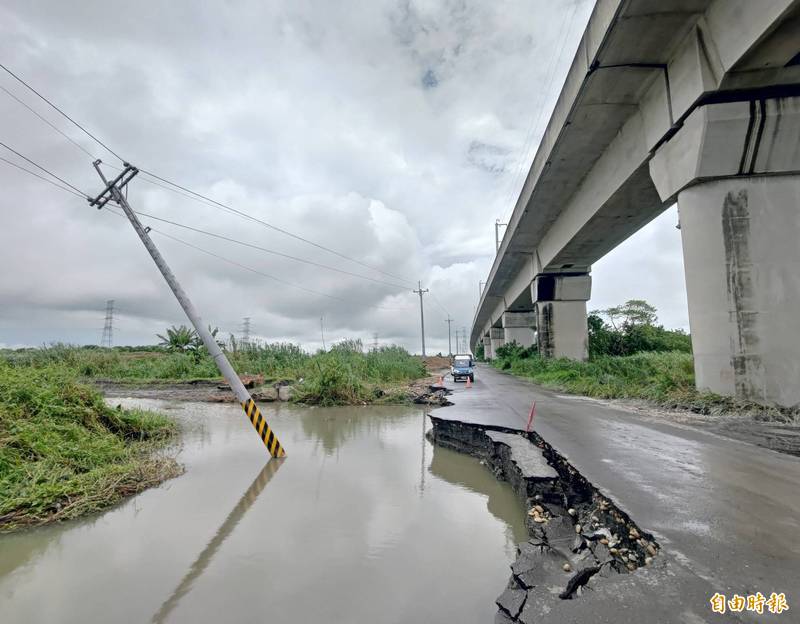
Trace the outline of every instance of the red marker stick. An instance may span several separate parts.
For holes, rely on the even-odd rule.
[[[526,428],[526,432],[530,432],[533,422],[535,414],[536,408],[536,403],[534,400],[530,411],[528,420]]]

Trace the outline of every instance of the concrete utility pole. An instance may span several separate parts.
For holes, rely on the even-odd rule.
[[[448,317],[445,322],[447,322],[448,326],[448,347],[449,355],[451,358],[453,354],[452,350],[451,337],[451,323],[453,320],[448,316]]]
[[[468,338],[467,331],[466,327],[462,327],[463,347],[463,351],[462,349],[461,353],[468,353],[469,351]]]
[[[418,281],[418,290],[412,291],[416,294],[419,294],[420,302],[421,331],[422,356],[426,357],[425,344],[424,317],[423,294],[429,292],[429,289],[421,289],[421,282]]]
[[[114,305],[115,301],[113,300],[107,300],[106,305],[106,311],[105,320],[101,342],[101,346],[109,348],[113,347],[113,323]]]
[[[324,334],[324,317],[320,317],[320,320],[321,334],[323,351],[326,351],[325,341]]]
[[[105,189],[95,198],[88,197],[89,204],[101,209],[111,200],[120,206],[130,222],[201,339],[224,377],[239,400],[245,412],[272,456],[277,457],[285,456],[284,450],[237,374],[203,321],[150,237],[149,233],[150,229],[143,226],[129,204],[122,191],[138,172],[136,168],[125,162],[123,172],[109,183],[100,168],[101,160],[97,159],[93,164],[98,174],[105,185]]]
[[[506,226],[509,224],[505,223],[501,223],[499,219],[497,219],[495,223],[495,230],[496,248],[496,252],[499,251],[500,246],[500,242],[499,229],[502,226]]]

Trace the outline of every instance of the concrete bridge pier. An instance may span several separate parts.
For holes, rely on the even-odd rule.
[[[487,334],[482,337],[482,342],[484,349],[484,359],[488,361],[489,360],[493,359],[493,355],[491,345],[491,337]]]
[[[533,312],[505,312],[502,316],[502,324],[504,332],[504,343],[510,343],[514,341],[521,346],[525,348],[531,347],[535,343],[536,334],[534,328],[536,321],[535,316]]]
[[[537,330],[537,343],[539,352],[543,357],[566,358],[581,360],[588,360],[588,336],[586,303],[590,297],[591,289],[591,278],[588,274],[576,275],[562,275],[544,274],[536,277],[531,287]]]
[[[489,329],[490,345],[492,358],[497,357],[497,349],[504,345],[505,336],[504,331],[502,327],[492,327]]]
[[[735,102],[702,107],[691,115],[677,135],[660,149],[651,162],[651,174],[662,199],[677,198],[683,247],[690,324],[697,388],[752,401],[792,406],[800,402],[800,180],[800,97]]]

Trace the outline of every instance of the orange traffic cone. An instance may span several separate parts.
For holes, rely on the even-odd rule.
[[[472,386],[472,383],[471,378],[467,377],[466,387],[469,388],[473,387]]]

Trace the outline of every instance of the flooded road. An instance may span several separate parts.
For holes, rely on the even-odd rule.
[[[120,402],[165,411],[186,425],[180,459],[187,473],[102,514],[66,524],[0,537],[0,600],[3,622],[326,622],[492,622],[496,609],[493,601],[506,583],[517,542],[525,540],[524,509],[507,484],[498,482],[476,459],[431,445],[423,436],[429,425],[420,409],[403,407],[299,408],[283,405],[265,406],[264,413],[290,455],[284,460],[270,460],[238,406],[139,400]]]

